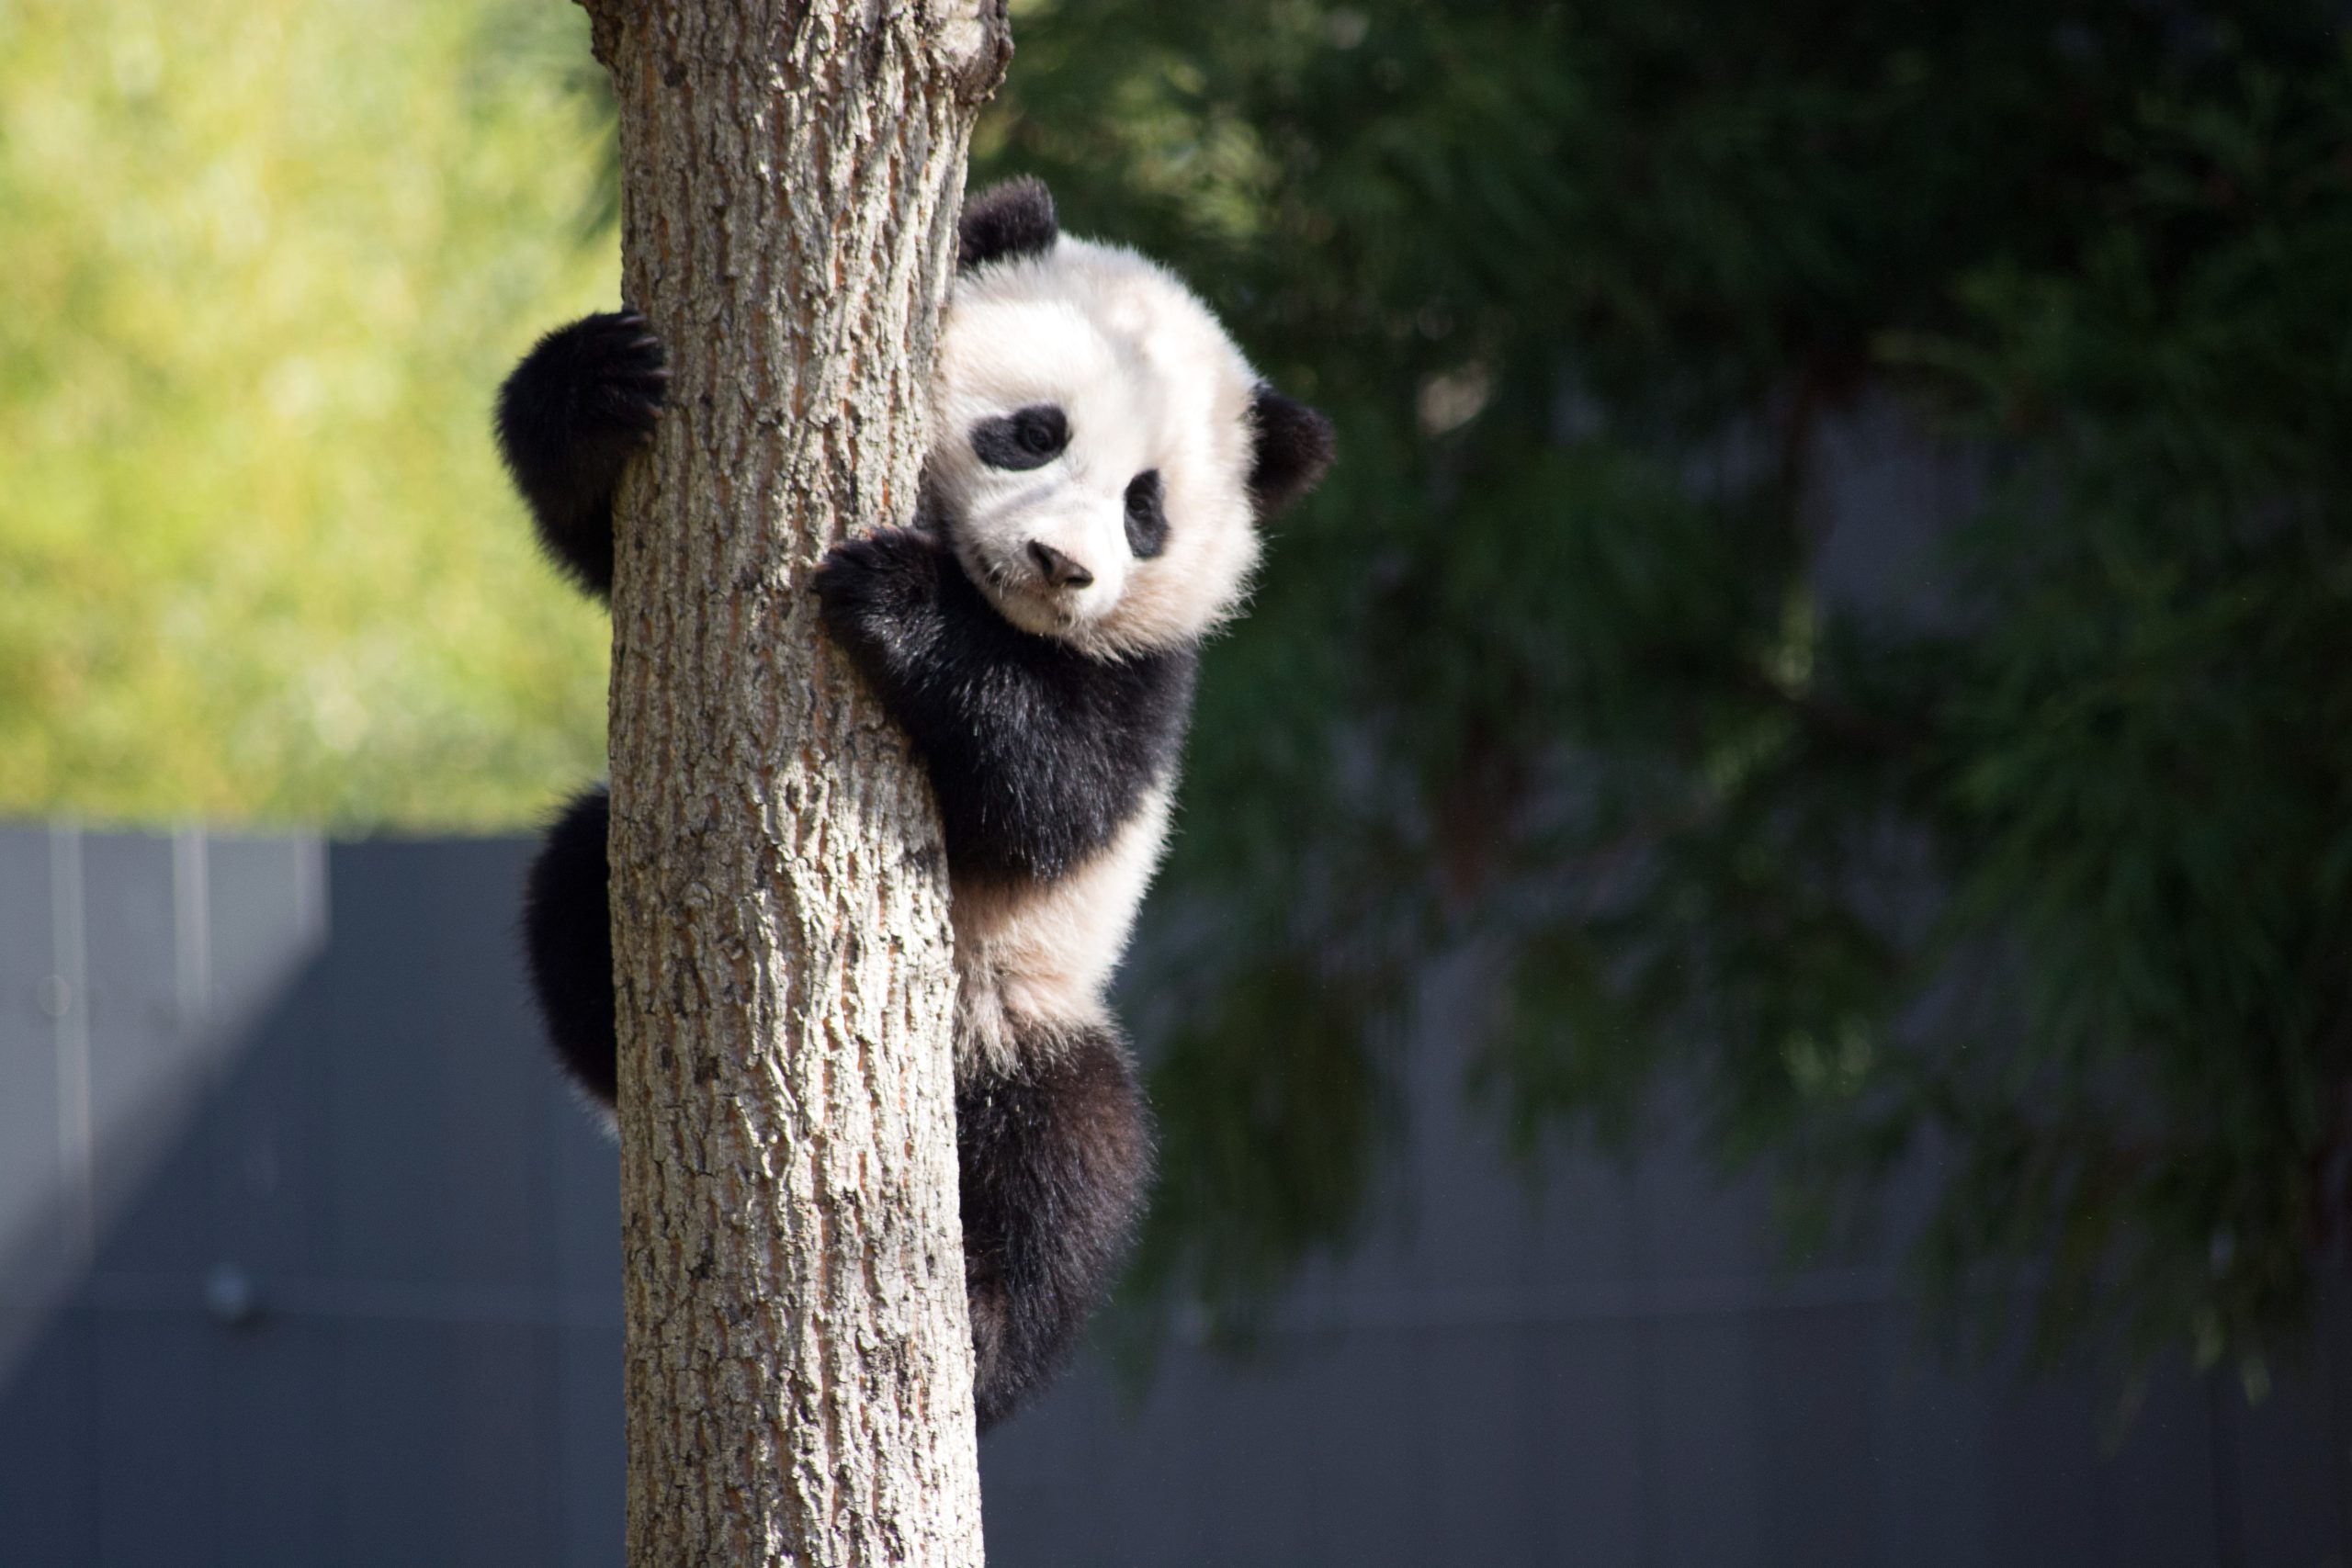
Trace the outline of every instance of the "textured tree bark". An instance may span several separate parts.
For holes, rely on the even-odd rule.
[[[823,0],[582,0],[618,94],[625,292],[665,343],[673,370],[670,407],[617,508],[611,711],[613,918],[618,1003],[628,1454],[628,1560],[635,1568],[979,1563],[981,1552],[970,1358],[957,1207],[950,1027],[954,993],[940,831],[927,788],[899,735],[819,632],[807,580],[826,548],[852,530],[910,516],[921,467],[935,318],[954,263],[954,227],[971,122],[1011,53],[1002,0],[921,0],[893,7]]]

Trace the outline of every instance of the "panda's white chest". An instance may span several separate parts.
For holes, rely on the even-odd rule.
[[[1170,812],[1170,789],[1165,783],[1151,787],[1104,848],[1069,873],[1050,882],[991,883],[959,878],[954,883],[952,910],[959,985],[958,1071],[1009,1070],[1025,1053],[1049,1048],[1056,1038],[1080,1027],[1101,1027],[1110,1021],[1103,995],[1125,949],[1137,909],[1163,852]]]

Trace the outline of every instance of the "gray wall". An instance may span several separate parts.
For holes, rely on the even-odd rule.
[[[616,1564],[619,1558],[618,1315],[614,1156],[541,1062],[516,973],[511,924],[523,845],[102,835],[0,829],[0,1565]],[[1564,1564],[1654,1568],[2351,1564],[2352,1325],[2333,1306],[2313,1357],[2256,1407],[2225,1382],[2160,1382],[2119,1445],[2093,1379],[2021,1386],[2001,1371],[1949,1372],[1917,1354],[1909,1310],[1876,1262],[1794,1274],[1772,1267],[1758,1193],[1718,1184],[1668,1137],[1634,1169],[1568,1160],[1538,1190],[1508,1172],[1453,1094],[1455,1065],[1436,1046],[1420,1053],[1409,1162],[1390,1222],[1356,1262],[1307,1280],[1284,1310],[1265,1362],[1236,1372],[1179,1348],[1138,1409],[1089,1368],[983,1448],[991,1559],[1017,1565]]]

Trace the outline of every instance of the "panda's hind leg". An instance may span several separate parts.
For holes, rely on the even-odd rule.
[[[957,1091],[957,1134],[967,1282],[975,1352],[977,1412],[982,1427],[999,1421],[1059,1369],[1122,1264],[1152,1175],[1153,1147],[1148,1117],[1130,1057],[1114,1031],[1100,1024],[1050,1031],[1017,1024],[1014,1070],[984,1069]],[[549,828],[527,876],[523,925],[532,987],[555,1051],[567,1073],[596,1101],[610,1108],[616,1090],[616,1021],[609,922],[608,795],[599,786],[574,798]]]
[[[1148,1114],[1126,1049],[1110,1030],[1091,1025],[1020,1053],[1023,1066],[1012,1072],[985,1071],[959,1089],[957,1104],[962,1213],[975,1356],[977,1416],[984,1427],[999,1420],[1059,1368],[1123,1261],[1150,1178],[1154,1153]]]
[[[525,944],[532,987],[555,1052],[569,1075],[597,1101],[609,1108],[616,1099],[616,1029],[609,917],[608,792],[600,785],[571,799],[548,829],[526,878],[523,919]]]

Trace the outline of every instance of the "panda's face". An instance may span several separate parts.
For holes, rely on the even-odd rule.
[[[937,431],[927,470],[951,541],[967,572],[1012,624],[1107,657],[1193,639],[1234,608],[1258,552],[1249,489],[1251,372],[1211,316],[1170,276],[1133,254],[1064,237],[1046,254],[991,266],[958,282],[943,331]]]

